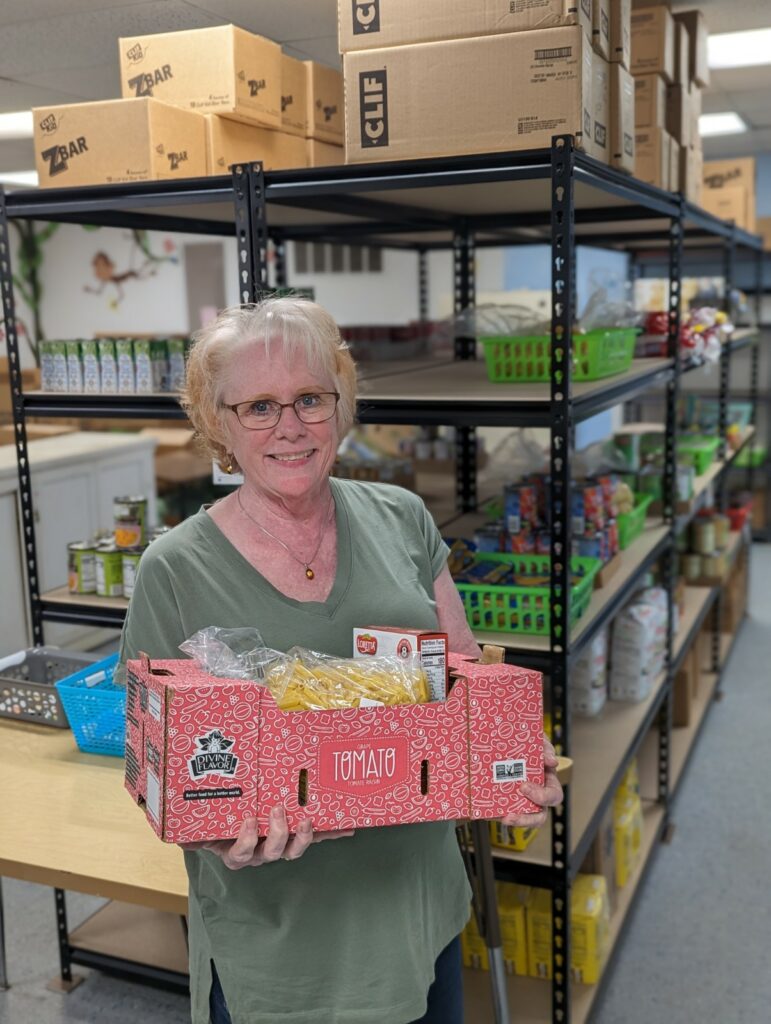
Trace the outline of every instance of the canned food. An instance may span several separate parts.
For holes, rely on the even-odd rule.
[[[116,546],[120,548],[132,548],[145,545],[147,541],[147,498],[142,496],[115,497],[113,506],[114,510],[114,533]]]
[[[122,580],[123,596],[129,598],[133,595],[137,571],[140,559],[145,549],[145,547],[138,547],[122,550],[121,556],[122,566]]]
[[[697,580],[701,577],[702,565],[702,556],[698,554],[689,553],[684,555],[682,560],[683,568],[683,572],[686,582],[693,582]]]
[[[715,551],[716,543],[716,536],[715,525],[712,519],[698,519],[694,525],[694,548],[700,555],[710,555]]]
[[[68,555],[68,588],[70,593],[77,594],[86,594],[95,593],[96,589],[95,564],[95,550],[93,545],[87,542],[72,542],[67,545]]]
[[[715,544],[717,549],[724,549],[727,545],[729,540],[730,524],[730,519],[726,516],[721,514],[715,516],[713,521],[715,529]]]
[[[713,552],[702,557],[702,574],[705,579],[715,580],[722,579],[726,570],[727,562],[725,554],[720,552]]]
[[[95,554],[96,593],[100,596],[109,597],[121,596],[123,592],[122,579],[122,552],[114,545],[105,545],[97,548]]]

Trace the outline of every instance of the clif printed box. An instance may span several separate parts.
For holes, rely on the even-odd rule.
[[[446,699],[448,688],[448,639],[446,633],[387,627],[365,627],[353,629],[353,658],[377,656],[396,656],[405,658],[417,653],[428,681],[432,701],[442,701]]]
[[[523,780],[543,784],[542,681],[540,673],[503,664],[481,665],[455,655],[459,675],[447,701],[426,704],[300,712],[281,712],[269,690],[255,681],[215,678],[189,660],[151,661],[146,657],[128,662],[126,788],[143,808],[152,827],[164,841],[182,843],[235,837],[245,816],[256,815],[261,835],[267,834],[270,808],[284,805],[291,832],[307,817],[317,830],[339,830],[441,820],[498,818],[508,813],[534,813],[540,809],[520,793]]]

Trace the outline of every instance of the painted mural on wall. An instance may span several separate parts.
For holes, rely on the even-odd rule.
[[[13,262],[17,269],[13,276],[14,288],[28,309],[30,321],[16,313],[16,328],[19,341],[26,343],[35,360],[35,365],[40,365],[39,348],[40,341],[45,340],[41,311],[43,292],[41,272],[43,261],[45,243],[54,235],[61,225],[52,221],[41,226],[34,221],[18,220],[10,221],[18,236],[18,248]],[[4,341],[4,330],[2,336]]]
[[[156,275],[158,264],[179,262],[176,243],[170,238],[164,238],[161,244],[162,253],[153,252],[147,231],[132,229],[131,234],[132,242],[128,258],[128,264],[119,268],[109,254],[103,250],[97,250],[91,261],[92,276],[97,284],[90,283],[83,286],[85,292],[99,296],[106,293],[109,307],[115,309],[121,304],[126,296],[125,286],[129,282],[140,282]]]

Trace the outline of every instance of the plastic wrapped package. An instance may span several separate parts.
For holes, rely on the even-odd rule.
[[[258,631],[250,628],[229,629],[217,627],[208,627],[199,631],[180,645],[180,649],[194,659],[209,673],[220,677],[258,680],[271,691],[279,708],[285,711],[303,711],[368,706],[426,703],[430,698],[428,682],[418,654],[407,657],[375,657],[364,659],[338,658],[294,646],[286,654],[266,647]]]
[[[569,692],[571,708],[575,714],[588,717],[598,715],[605,705],[607,698],[608,658],[608,647],[609,631],[607,626],[595,636],[574,664],[569,683]]]
[[[668,604],[666,592],[660,588],[650,588],[642,593],[617,616],[614,623],[611,647],[611,667],[609,683],[610,699],[626,701],[642,701],[649,695],[654,681],[663,669],[666,645]]]

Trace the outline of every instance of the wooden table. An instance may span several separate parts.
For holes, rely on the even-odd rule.
[[[71,963],[120,971],[125,974],[149,977],[181,989],[187,985],[183,925],[180,920],[187,912],[187,878],[180,849],[161,842],[123,788],[123,759],[79,753],[71,731],[0,719],[0,823],[0,875],[55,887],[61,966],[60,988],[72,988]],[[65,888],[120,902],[109,904],[70,936],[66,924]],[[3,936],[0,930],[0,984],[5,980]],[[102,950],[87,949],[90,937],[98,942]],[[125,935],[124,943],[115,943],[118,933]]]

